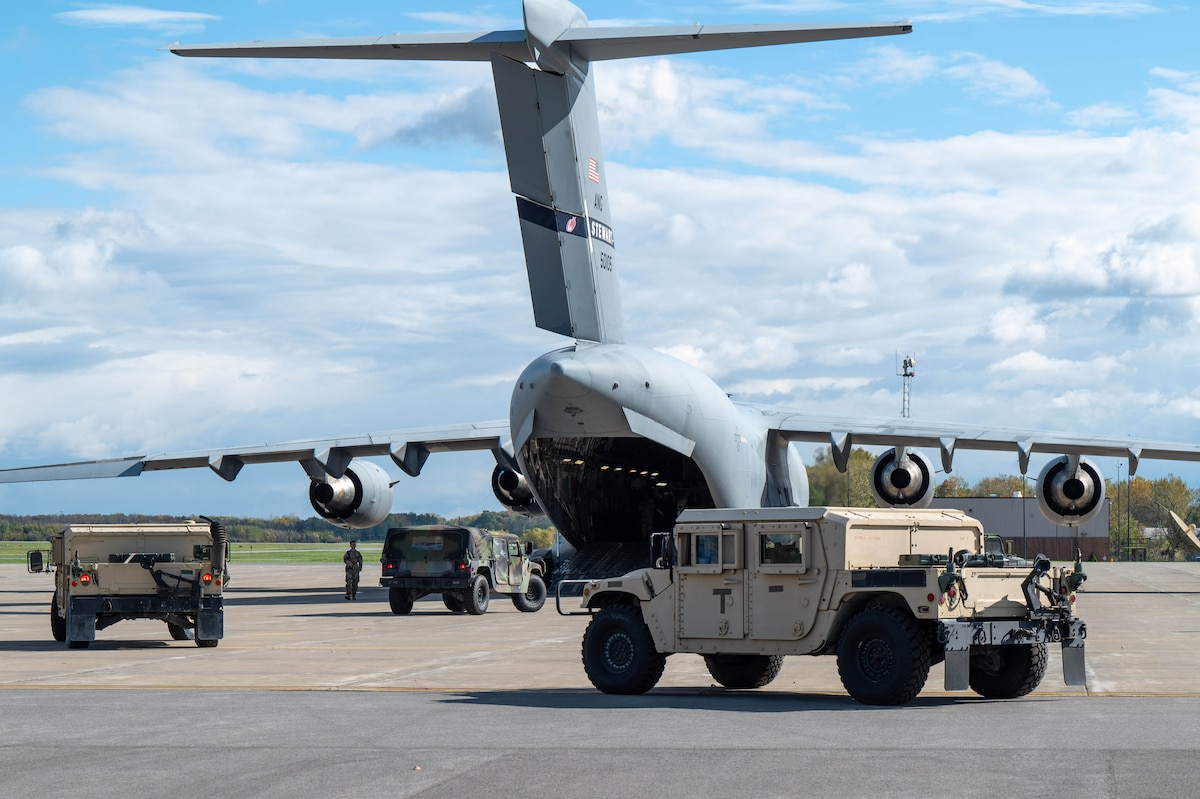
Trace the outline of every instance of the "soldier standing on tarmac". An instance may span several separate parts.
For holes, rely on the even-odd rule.
[[[349,549],[344,555],[345,572],[346,600],[356,600],[360,574],[363,566],[363,559],[361,553],[356,549],[356,540],[350,540]]]

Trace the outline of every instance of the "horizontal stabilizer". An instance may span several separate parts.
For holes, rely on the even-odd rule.
[[[489,61],[494,53],[519,61],[532,61],[524,30],[453,34],[449,33],[417,35],[391,35],[368,37],[239,42],[235,43],[183,45],[176,43],[163,48],[179,56],[204,57],[277,58],[401,60],[459,61]]]
[[[559,36],[556,43],[569,49],[584,62],[699,52],[903,34],[911,32],[912,24],[904,21],[887,23],[645,27],[594,28],[572,26]],[[458,61],[490,61],[494,54],[526,63],[536,61],[525,30],[498,31],[292,40],[187,45],[173,44],[164,48],[179,56],[206,57],[343,59]]]
[[[908,21],[888,23],[860,24],[740,25],[622,28],[571,28],[558,38],[558,42],[570,45],[573,51],[589,61],[595,61],[713,51],[784,44],[804,43],[911,33],[912,27]]]

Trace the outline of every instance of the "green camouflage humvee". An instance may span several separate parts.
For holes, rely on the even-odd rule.
[[[515,606],[523,612],[535,612],[543,606],[547,591],[541,563],[530,559],[531,545],[521,543],[517,536],[507,533],[493,533],[479,528],[452,526],[417,526],[389,529],[381,556],[382,568],[381,585],[389,589],[389,605],[396,615],[410,614],[415,601],[428,594],[440,593],[446,607],[454,613],[482,614],[487,610],[491,592],[510,595]]]

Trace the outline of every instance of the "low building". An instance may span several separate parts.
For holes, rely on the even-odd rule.
[[[1076,528],[1053,524],[1041,514],[1036,497],[975,497],[937,498],[932,500],[931,508],[949,508],[961,510],[980,520],[988,533],[997,534],[1013,542],[1013,554],[1030,558],[1042,553],[1054,560],[1072,560],[1076,549],[1080,550],[1084,559],[1110,560],[1110,533],[1109,500],[1104,499],[1104,507],[1094,519]]]

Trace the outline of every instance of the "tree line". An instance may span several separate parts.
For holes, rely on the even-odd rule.
[[[231,542],[246,543],[334,543],[353,541],[383,541],[389,528],[414,525],[451,524],[479,527],[495,531],[513,533],[532,543],[535,548],[547,547],[553,544],[555,531],[545,516],[528,517],[509,511],[487,511],[474,515],[448,519],[438,514],[410,512],[391,514],[383,523],[367,529],[351,530],[335,527],[320,517],[300,518],[296,516],[265,518],[219,517]],[[0,540],[15,541],[44,541],[68,524],[102,524],[179,523],[189,518],[160,515],[100,514],[57,515],[25,516],[0,515]]]

